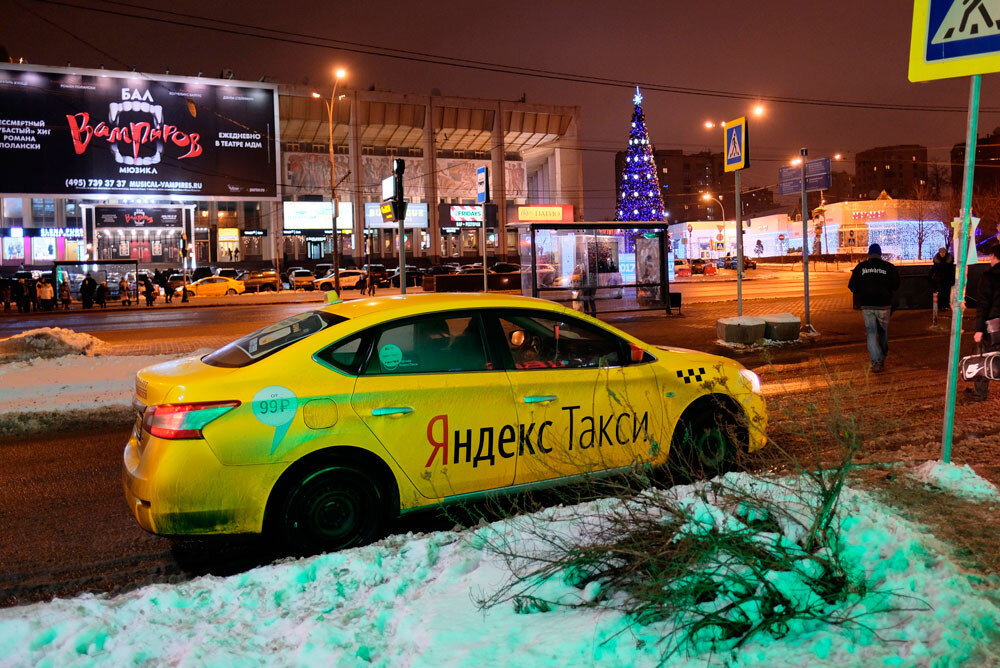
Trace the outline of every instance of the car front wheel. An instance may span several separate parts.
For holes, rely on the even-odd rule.
[[[740,455],[747,447],[747,430],[733,409],[722,402],[705,397],[687,410],[677,425],[671,443],[667,466],[683,479],[708,479],[736,469]]]
[[[354,467],[328,464],[306,474],[293,484],[277,510],[277,515],[273,520],[275,528],[294,551],[302,553],[314,553],[324,551],[334,551],[366,544],[378,538],[385,523],[386,513],[386,500],[377,483],[363,470]]]

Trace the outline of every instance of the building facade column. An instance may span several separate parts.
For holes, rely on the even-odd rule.
[[[505,182],[505,134],[503,101],[498,100],[496,104],[492,134],[491,165],[491,196],[497,207],[497,245],[495,249],[495,257],[506,259],[507,247],[506,231],[507,227],[507,202]]]
[[[437,168],[436,163],[437,152],[436,143],[436,130],[433,117],[433,97],[429,97],[425,109],[423,133],[423,161],[425,202],[427,203],[428,233],[430,241],[429,257],[431,264],[439,264],[441,260],[441,248],[443,240],[438,212]]]

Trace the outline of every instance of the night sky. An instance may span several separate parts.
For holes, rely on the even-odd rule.
[[[955,107],[958,111],[880,110],[762,101],[768,112],[752,124],[751,168],[744,175],[744,185],[774,185],[778,167],[808,145],[811,158],[842,152],[847,170],[853,171],[853,152],[880,145],[919,143],[928,146],[932,161],[945,162],[952,143],[964,141],[969,79],[913,84],[906,79],[912,2],[897,0],[826,2],[792,0],[600,3],[586,0],[571,2],[407,2],[201,1],[178,0],[159,5],[175,15],[143,10],[140,3],[70,0],[66,3],[191,22],[190,15],[358,43],[360,51],[378,47],[614,80],[622,85],[612,86],[530,77],[397,59],[328,47],[293,44],[93,12],[35,0],[0,0],[0,42],[12,56],[36,64],[132,69],[153,73],[217,76],[224,67],[234,70],[236,78],[254,81],[265,75],[287,82],[328,86],[333,65],[348,69],[347,86],[426,94],[438,88],[443,94],[517,100],[524,94],[528,102],[580,105],[584,157],[585,216],[590,220],[612,219],[615,201],[614,152],[626,148],[633,93],[627,82],[804,99]],[[749,113],[753,101],[645,90],[644,106],[651,138],[656,148],[721,151],[721,131],[704,129],[705,120],[724,120]],[[980,135],[1000,125],[1000,76],[984,76]]]

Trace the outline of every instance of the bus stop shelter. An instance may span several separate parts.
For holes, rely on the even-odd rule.
[[[679,294],[669,292],[669,269],[672,262],[667,222],[521,222],[509,224],[508,229],[517,229],[520,260],[522,267],[522,294],[571,304],[582,311],[587,300],[595,303],[598,312],[606,313],[657,310],[663,309],[669,314],[680,307]]]

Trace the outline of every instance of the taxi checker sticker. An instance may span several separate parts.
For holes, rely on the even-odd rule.
[[[276,385],[263,388],[256,393],[252,401],[252,409],[254,417],[260,422],[275,429],[270,451],[272,455],[287,432],[295,416],[297,409],[297,397],[292,391],[285,387]]]

